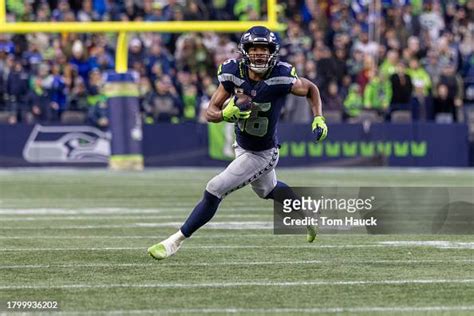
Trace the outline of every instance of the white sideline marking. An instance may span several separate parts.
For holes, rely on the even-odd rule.
[[[308,308],[190,308],[168,309],[127,310],[103,311],[68,312],[55,312],[55,314],[64,315],[90,315],[96,313],[101,314],[112,315],[121,314],[119,315],[134,314],[212,314],[217,313],[221,314],[238,313],[264,314],[287,313],[355,313],[386,312],[391,313],[396,312],[400,313],[419,312],[438,312],[461,311],[470,311],[474,310],[474,305],[470,306],[425,306],[421,307],[417,306],[385,307],[338,307],[326,308],[322,307]]]
[[[106,214],[118,214],[143,213],[154,214],[163,212],[164,209],[145,209],[123,208],[91,208],[77,209],[55,208],[36,208],[34,209],[0,209],[0,215],[66,215],[95,214],[103,215]],[[178,209],[177,207],[172,209]]]
[[[393,246],[426,246],[439,248],[444,249],[474,249],[474,242],[465,242],[445,241],[383,241],[378,244]]]
[[[31,289],[35,290],[52,289],[80,289],[135,288],[223,288],[249,286],[278,286],[283,287],[319,285],[317,286],[334,285],[394,285],[417,284],[459,284],[474,283],[474,279],[415,279],[413,280],[358,280],[350,281],[344,280],[322,281],[280,281],[262,281],[240,282],[201,283],[160,283],[144,284],[140,283],[120,284],[76,284],[54,285],[1,285],[0,290],[12,290]]]
[[[206,228],[215,229],[232,229],[236,230],[251,229],[273,229],[273,222],[265,221],[242,221],[220,222],[216,221],[214,222],[210,222],[206,224]],[[155,228],[166,227],[175,227],[179,228],[182,224],[182,222],[166,222],[162,223],[134,223],[139,227],[151,227]]]
[[[128,228],[159,228],[166,227],[179,228],[182,224],[182,222],[164,222],[162,223],[140,223],[117,225],[80,225],[62,226],[40,227],[32,227],[28,226],[24,227],[19,226],[15,227],[6,227],[1,229],[8,230],[36,230],[53,229],[57,230],[80,229],[95,229]],[[265,229],[273,229],[273,223],[265,221],[249,221],[245,222],[235,221],[230,222],[228,221],[224,221],[220,222],[211,222],[206,225],[207,229],[247,230],[256,229],[254,230]]]
[[[29,239],[61,239],[59,240],[68,239],[127,239],[153,239],[166,238],[170,235],[108,235],[103,236],[99,235],[75,235],[53,236],[47,236],[43,235],[35,236],[28,235],[30,236],[0,236],[0,240],[5,239],[12,239],[16,240]],[[222,238],[232,236],[228,234],[198,234],[197,236],[193,236],[192,239],[201,239],[218,238]],[[263,234],[240,234],[238,238],[247,237],[251,238],[258,237],[263,237],[268,238],[276,235],[267,234],[261,233]],[[292,236],[298,236],[297,234]],[[286,239],[289,236],[285,236]]]
[[[10,221],[14,222],[31,221],[47,221],[56,220],[60,221],[73,220],[113,220],[136,219],[140,219],[144,220],[149,219],[184,219],[187,215],[183,213],[182,215],[139,215],[117,216],[97,216],[93,215],[79,216],[58,216],[54,217],[50,216],[26,217],[16,217],[0,218],[0,222],[6,222]],[[269,214],[233,214],[216,215],[216,219],[223,218],[263,218],[271,216],[269,212]]]
[[[164,266],[204,267],[221,266],[236,266],[243,265],[241,266],[264,265],[281,265],[286,264],[290,265],[305,264],[319,264],[323,262],[319,260],[301,260],[299,261],[263,261],[259,262],[257,261],[253,262],[249,261],[248,262],[236,261],[212,262],[214,263],[204,262],[198,263],[194,262],[186,263],[154,263],[142,264],[138,263],[120,264],[101,263],[95,264],[68,264],[46,265],[0,265],[0,269],[36,269],[59,268],[77,268],[112,267],[133,267]]]
[[[433,246],[433,244],[416,242],[405,244],[388,244],[384,242],[380,242],[377,244],[351,244],[329,245],[315,245],[311,244],[301,245],[199,245],[195,246],[191,245],[184,248],[189,249],[259,249],[263,248],[282,249],[295,249],[318,248],[341,248],[345,249],[358,248],[374,248],[389,247],[393,246],[398,247],[403,247],[415,246],[419,247],[428,246]],[[20,252],[25,251],[29,252],[34,251],[103,251],[126,250],[143,250],[147,247],[85,247],[81,248],[77,247],[64,247],[42,248],[39,247],[35,248],[0,248],[0,252]],[[445,247],[443,248],[458,249],[473,249],[472,243],[458,243],[456,247]]]
[[[316,248],[372,248],[385,247],[382,245],[371,244],[361,245],[311,245],[297,245],[291,246],[283,245],[279,246],[273,245],[212,245],[190,246],[184,247],[187,249],[260,249],[264,248],[281,249],[293,249]],[[25,251],[29,252],[36,251],[104,251],[127,250],[145,250],[147,247],[87,247],[83,248],[71,247],[63,247],[59,248],[0,248],[0,252],[21,252]]]
[[[432,263],[445,263],[449,264],[458,263],[473,263],[474,259],[434,260],[364,260],[342,261],[303,260],[289,261],[254,261],[256,262],[248,261],[244,262],[242,261],[206,262],[196,263],[198,262],[182,263],[150,263],[146,264],[134,263],[117,264],[111,263],[79,264],[27,265],[0,265],[0,269],[6,270],[13,269],[42,269],[73,268],[98,268],[103,267],[107,268],[124,267],[137,267],[164,266],[201,267],[224,266],[247,266],[270,265],[294,265],[317,264],[383,264],[409,264]]]
[[[45,208],[23,209],[0,209],[0,215],[79,215],[83,214],[94,215],[119,214],[125,214],[141,213],[154,214],[166,212],[184,212],[189,213],[195,205],[192,203],[186,204],[181,207],[175,207],[176,203],[169,204],[174,207],[146,208],[82,208],[78,209],[56,208]],[[272,211],[272,206],[262,207],[250,207],[247,205],[242,204],[242,207],[236,206],[225,208],[225,212],[232,211],[246,211],[250,212],[261,211]]]

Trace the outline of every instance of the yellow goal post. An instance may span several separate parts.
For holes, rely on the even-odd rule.
[[[35,32],[46,33],[66,33],[70,32],[81,33],[118,33],[116,52],[116,73],[123,73],[127,71],[127,63],[128,45],[127,32],[153,32],[172,33],[195,32],[242,32],[258,24],[275,31],[281,31],[285,29],[285,25],[277,22],[277,0],[267,0],[267,21],[172,21],[150,22],[121,22],[117,21],[109,22],[30,22],[8,23],[6,20],[6,5],[5,0],[0,0],[0,33],[31,33]]]

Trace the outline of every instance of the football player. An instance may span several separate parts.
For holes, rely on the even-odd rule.
[[[280,44],[275,34],[265,27],[254,26],[242,35],[239,47],[242,56],[240,60],[230,59],[218,67],[219,87],[212,97],[205,117],[210,122],[217,123],[223,121],[235,123],[236,142],[235,147],[235,158],[226,169],[208,182],[202,198],[181,227],[175,234],[148,249],[148,253],[155,259],[164,259],[176,253],[183,241],[212,219],[222,199],[232,192],[249,184],[258,196],[264,199],[272,199],[281,202],[282,192],[288,192],[288,186],[277,179],[275,170],[279,157],[278,143],[276,135],[276,125],[288,93],[306,97],[314,115],[312,130],[315,134],[316,141],[321,141],[326,138],[328,130],[322,112],[320,94],[317,86],[309,80],[297,76],[295,68],[290,64],[278,61]],[[312,242],[316,235],[314,228],[308,227],[307,241]]]

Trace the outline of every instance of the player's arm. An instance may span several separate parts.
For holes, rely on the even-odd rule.
[[[250,115],[251,111],[246,109],[242,109],[237,106],[236,101],[237,97],[231,98],[227,105],[223,108],[225,102],[230,96],[230,94],[221,83],[218,88],[211,98],[210,103],[207,109],[206,114],[206,118],[208,122],[212,122],[217,123],[222,121],[231,122],[235,122],[240,119],[247,119]],[[245,100],[245,96],[240,98]]]
[[[306,78],[297,78],[293,85],[291,89],[291,93],[298,96],[305,96],[310,104],[314,117],[313,121],[312,126],[313,133],[316,133],[316,140],[321,141],[325,139],[327,135],[328,129],[325,123],[325,120],[322,114],[322,104],[319,90],[317,86]]]
[[[223,85],[220,83],[217,89],[212,96],[208,107],[205,116],[207,121],[217,123],[223,121],[222,109],[225,102],[230,96],[230,93],[226,91]]]

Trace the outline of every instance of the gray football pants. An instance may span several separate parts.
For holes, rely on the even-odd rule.
[[[278,147],[263,151],[252,151],[246,150],[237,145],[234,145],[236,158],[228,165],[226,169],[209,181],[205,190],[219,198],[223,198],[232,192],[250,184],[259,197],[264,198],[273,190],[277,183],[276,173],[274,169],[278,162],[279,156]]]

